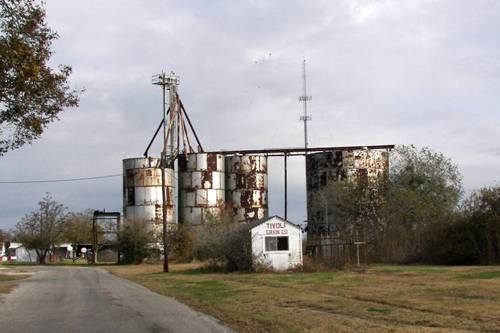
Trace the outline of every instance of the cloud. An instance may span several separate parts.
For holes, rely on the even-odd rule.
[[[186,1],[179,3],[156,1],[97,1],[73,2],[55,0],[47,3],[48,22],[60,34],[52,64],[71,64],[74,70],[73,85],[86,88],[79,109],[67,111],[58,122],[51,125],[40,141],[6,155],[0,160],[1,180],[91,176],[121,172],[121,159],[142,154],[161,117],[161,91],[151,84],[151,76],[163,70],[175,70],[181,77],[180,94],[206,149],[233,149],[301,146],[303,141],[298,98],[301,93],[301,61],[307,57],[308,93],[314,96],[311,103],[310,144],[314,146],[411,143],[441,151],[459,164],[467,188],[496,183],[499,165],[497,125],[500,119],[498,93],[500,86],[500,12],[496,1],[482,0],[473,2],[462,0],[347,1]],[[121,209],[121,180],[113,180],[52,185],[0,186],[0,228],[10,227],[24,214],[35,208],[36,202],[48,191],[72,209]],[[299,222],[305,220],[303,164],[298,158],[290,170],[291,219]],[[271,212],[282,214],[282,177],[280,160],[271,160]]]

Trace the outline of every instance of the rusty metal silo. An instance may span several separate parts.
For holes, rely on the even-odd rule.
[[[152,228],[156,233],[162,231],[162,216],[163,212],[162,203],[162,183],[161,176],[160,159],[154,158],[131,158],[123,160],[123,197],[124,215],[125,219],[136,219],[145,220],[151,222]],[[167,168],[165,171],[165,182],[167,213],[167,223],[175,223],[174,204],[174,173],[173,169]]]
[[[373,180],[387,175],[389,167],[389,154],[388,149],[353,149],[349,150],[341,150],[309,154],[306,157],[307,197],[307,205],[308,227],[310,235],[323,233],[335,228],[335,224],[340,221],[333,221],[331,217],[324,212],[328,210],[325,204],[325,199],[322,195],[321,191],[333,182],[363,178],[369,180]]]
[[[203,224],[212,216],[216,217],[221,215],[225,205],[225,179],[224,174],[225,170],[224,155],[215,153],[192,153],[190,154],[182,154],[178,156],[179,178],[179,222],[191,225],[196,225]]]
[[[235,220],[239,222],[246,222],[260,219],[268,217],[267,190],[268,190],[267,167],[267,157],[256,155],[235,155],[225,157],[226,167],[226,201],[232,208],[235,215]]]

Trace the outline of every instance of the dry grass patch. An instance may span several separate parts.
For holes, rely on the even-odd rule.
[[[114,266],[108,268],[111,272],[139,283],[159,293],[175,297],[196,309],[214,316],[241,332],[378,332],[382,331],[405,332],[487,332],[500,331],[500,284],[499,267],[386,266],[374,266],[359,272],[277,273],[255,274],[231,273],[211,273],[200,270],[197,264],[173,265],[171,274],[161,273],[161,266]]]
[[[21,274],[4,274],[0,273],[0,294],[4,293],[8,293],[16,284],[15,281],[16,281],[27,278],[29,275]]]

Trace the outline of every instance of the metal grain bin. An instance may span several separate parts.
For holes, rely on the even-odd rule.
[[[216,217],[220,216],[225,205],[225,183],[224,174],[225,168],[223,155],[219,154],[195,153],[189,154],[179,155],[178,159],[179,175],[179,222],[194,225],[204,224],[211,216]]]
[[[389,166],[389,154],[387,149],[358,149],[356,150],[343,150],[310,154],[306,156],[307,198],[307,211],[309,231],[310,236],[316,233],[328,233],[334,228],[337,221],[333,221],[329,216],[325,216],[325,205],[324,200],[318,192],[327,186],[332,182],[362,178],[369,180],[374,180],[387,174]]]
[[[124,215],[125,219],[138,219],[150,221],[155,231],[160,232],[162,228],[163,215],[162,202],[162,184],[160,163],[160,159],[154,158],[130,158],[123,160],[123,197]],[[165,181],[167,212],[167,223],[175,223],[174,204],[174,173],[173,169],[165,169]]]
[[[226,168],[226,201],[232,208],[235,215],[235,219],[240,222],[246,222],[260,219],[268,217],[267,190],[268,191],[267,156],[249,155],[235,156],[228,156],[225,158]]]

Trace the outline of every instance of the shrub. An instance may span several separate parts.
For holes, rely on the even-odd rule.
[[[174,257],[177,262],[191,262],[193,259],[193,246],[194,238],[193,233],[190,226],[184,224],[180,224],[171,229],[168,234],[169,238],[170,250]]]
[[[154,247],[154,239],[153,232],[149,230],[149,226],[147,222],[142,220],[127,220],[123,227],[118,234],[118,244],[122,257],[121,262],[127,264],[133,263],[134,264],[139,264],[143,262],[145,258],[149,257],[153,253]]]
[[[213,221],[197,228],[195,232],[194,249],[194,257],[199,260],[208,262],[209,269],[223,269],[227,271],[253,271],[250,233],[247,225],[241,225],[219,221]]]

